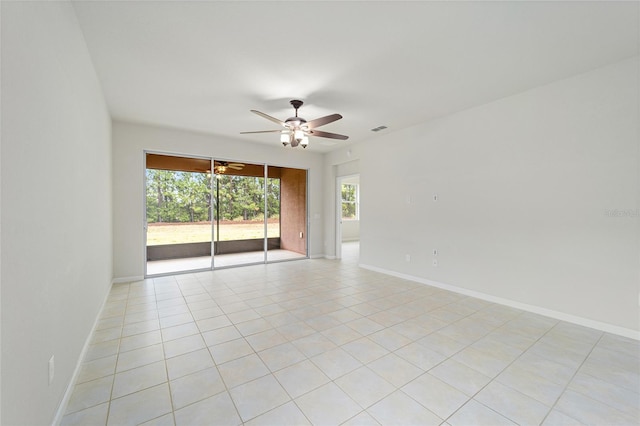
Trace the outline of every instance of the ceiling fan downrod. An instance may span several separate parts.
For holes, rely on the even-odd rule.
[[[303,105],[303,101],[294,99],[290,101],[290,104],[294,107],[295,111],[295,117],[298,117],[298,109]]]

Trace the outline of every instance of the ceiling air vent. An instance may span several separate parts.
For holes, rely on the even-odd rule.
[[[375,128],[371,129],[371,131],[376,132],[378,132],[382,130],[387,129],[387,126],[381,125],[383,126],[379,126]]]

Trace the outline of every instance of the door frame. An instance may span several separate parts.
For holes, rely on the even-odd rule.
[[[148,264],[147,251],[147,233],[148,229],[147,216],[147,154],[153,154],[176,157],[202,159],[210,161],[211,168],[213,166],[214,158],[209,156],[194,155],[177,153],[158,150],[149,150],[145,149],[142,154],[143,156],[143,177],[142,182],[143,192],[142,190],[143,200],[142,218],[143,224],[143,248],[144,270],[144,277],[145,279],[149,277],[147,269]],[[210,267],[187,271],[179,271],[166,274],[155,274],[150,277],[155,277],[165,275],[170,275],[197,272],[208,271],[213,269],[213,229],[214,223],[212,219],[211,234],[212,235],[211,248],[212,252],[211,257]],[[211,179],[213,179],[213,167],[212,170]]]
[[[342,216],[342,187],[343,181],[351,179],[355,177],[360,177],[359,172],[354,174],[347,175],[341,176],[336,176],[336,184],[335,188],[336,198],[335,221],[335,255],[336,259],[342,259],[342,223],[343,225]],[[358,183],[358,194],[360,189]]]

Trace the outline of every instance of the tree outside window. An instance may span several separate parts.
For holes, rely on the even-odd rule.
[[[342,184],[341,192],[342,204],[342,220],[359,220],[359,209],[358,202],[359,204],[358,184]]]

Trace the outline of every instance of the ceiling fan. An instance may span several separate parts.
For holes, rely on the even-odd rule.
[[[296,147],[299,145],[306,149],[309,143],[309,136],[314,136],[334,139],[345,140],[349,137],[344,135],[316,130],[319,127],[337,121],[343,117],[339,114],[334,114],[308,121],[303,118],[298,116],[298,109],[303,105],[303,101],[299,100],[291,100],[290,103],[295,109],[295,117],[290,117],[283,121],[256,110],[250,111],[258,115],[282,126],[284,129],[245,132],[241,132],[241,134],[263,133],[280,133],[280,141],[286,146]]]
[[[227,171],[232,170],[241,170],[243,169],[245,165],[241,163],[231,163],[223,161],[215,161],[214,168],[214,169],[215,174],[225,174]]]

